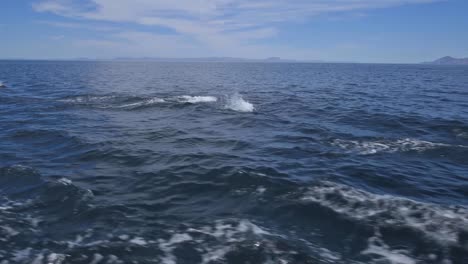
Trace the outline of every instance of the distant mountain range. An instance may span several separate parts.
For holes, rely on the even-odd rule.
[[[446,56],[431,62],[424,62],[424,64],[443,65],[468,65],[468,58],[454,58],[450,56]]]
[[[136,58],[132,57],[121,57],[119,58],[115,58],[112,60],[121,61],[150,61],[173,62],[260,62],[269,63],[276,62],[274,63],[283,62],[323,62],[318,60],[301,60],[283,59],[279,57],[272,57],[264,59],[248,59],[244,58],[226,57],[210,57],[188,58],[169,58],[147,57]]]

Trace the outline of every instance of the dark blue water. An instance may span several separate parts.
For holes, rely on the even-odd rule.
[[[117,62],[49,62],[3,61],[0,65],[0,80],[6,87],[0,88],[0,263],[98,263],[233,264],[340,263],[413,264],[426,263],[459,264],[468,263],[468,67],[412,65],[185,63]]]

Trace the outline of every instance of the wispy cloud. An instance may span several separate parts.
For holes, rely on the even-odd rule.
[[[123,22],[138,25],[163,27],[172,30],[176,36],[175,38],[157,34],[156,32],[148,33],[143,32],[130,34],[122,32],[120,37],[129,40],[132,36],[135,40],[144,38],[147,42],[165,43],[177,45],[178,38],[191,41],[193,46],[202,45],[214,50],[243,49],[249,49],[257,45],[259,40],[267,39],[275,36],[279,33],[281,23],[304,21],[314,16],[325,14],[339,15],[353,12],[360,13],[373,9],[385,8],[408,4],[416,4],[433,2],[438,0],[299,0],[293,1],[283,0],[170,0],[44,0],[34,4],[33,7],[36,11],[53,13],[61,16],[83,20],[103,21],[116,23]],[[72,24],[56,24],[56,26],[69,27],[82,27],[74,23]]]
[[[63,35],[53,35],[55,36],[50,36],[51,41],[52,40],[57,40],[55,41],[60,40],[61,40],[65,38],[65,36]]]
[[[66,22],[50,21],[44,21],[40,20],[42,21],[36,21],[37,23],[46,25],[59,28],[72,29],[83,29],[97,31],[115,31],[119,29],[118,27],[111,26],[99,25],[91,23]]]

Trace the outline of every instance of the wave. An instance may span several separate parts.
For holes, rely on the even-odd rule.
[[[259,225],[247,219],[219,219],[210,224],[198,225],[189,224],[184,227],[175,229],[170,229],[167,236],[156,240],[146,239],[138,236],[131,239],[129,235],[120,235],[119,237],[127,242],[141,247],[150,248],[156,248],[163,253],[157,259],[161,263],[173,264],[178,263],[184,263],[187,258],[184,250],[190,249],[193,254],[189,257],[193,260],[189,263],[209,264],[214,263],[257,263],[261,264],[282,263],[317,263],[310,260],[317,258],[323,260],[323,263],[334,263],[338,258],[335,253],[323,248],[313,247],[316,256],[310,256],[306,250],[296,248],[292,245],[287,243],[288,237],[282,234],[278,234]]]
[[[218,98],[213,96],[196,96],[182,95],[184,96],[179,96],[178,95],[177,100],[184,103],[193,103],[191,104],[200,103],[217,102],[218,100]]]
[[[6,86],[1,80],[0,83],[0,88],[5,88]]]
[[[42,263],[42,259],[48,263],[62,263],[66,256],[46,249],[38,251],[32,244],[37,244],[36,236],[45,232],[50,223],[50,217],[60,219],[66,219],[85,211],[90,205],[89,203],[93,196],[92,191],[75,186],[70,179],[62,177],[44,178],[33,168],[17,165],[13,166],[0,168],[0,211],[0,236],[2,243],[0,250],[0,259],[7,263],[9,259],[14,263]],[[28,240],[32,241],[28,248],[23,243]],[[48,240],[41,236],[41,241]]]
[[[183,248],[183,244],[192,244],[197,252],[201,253],[201,263],[206,264],[220,261],[225,259],[229,253],[234,253],[239,246],[250,239],[254,239],[258,241],[264,240],[263,236],[272,234],[262,228],[246,219],[239,220],[219,220],[215,222],[213,226],[208,225],[197,227],[190,227],[184,230],[174,231],[172,235],[166,239],[159,239],[156,246],[165,254],[160,259],[162,263],[178,263],[178,258],[174,253],[179,248]]]
[[[227,98],[225,108],[240,112],[253,112],[255,109],[253,104],[243,99],[243,98],[239,93],[235,93]]]
[[[455,257],[451,255],[452,249],[457,249],[466,252],[465,238],[468,233],[468,209],[461,206],[445,206],[420,202],[395,196],[374,194],[336,183],[326,181],[308,189],[302,197],[302,201],[315,204],[328,209],[342,217],[348,218],[362,225],[372,226],[374,231],[368,240],[368,246],[360,254],[375,256],[390,263],[408,264],[417,263],[423,259],[431,263],[442,263]],[[406,242],[410,242],[410,237],[416,240],[414,248],[410,246],[404,250],[400,248],[389,246],[391,239],[386,240],[382,234],[385,231],[390,232],[396,236],[401,235]],[[417,247],[429,243],[432,247],[423,250]],[[433,252],[423,252],[432,250]]]
[[[422,152],[428,150],[446,147],[453,147],[453,145],[446,144],[442,143],[437,143],[426,141],[419,140],[415,139],[406,138],[393,141],[388,140],[374,141],[364,141],[350,140],[336,139],[331,142],[332,145],[339,147],[350,152],[355,152],[361,155],[370,155],[380,153],[382,152],[387,153],[404,152],[413,151]],[[455,146],[458,147],[466,147],[464,146]]]

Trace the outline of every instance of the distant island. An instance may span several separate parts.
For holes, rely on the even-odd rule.
[[[424,62],[423,64],[442,65],[468,65],[468,58],[455,58],[450,56],[446,56],[431,62]]]

